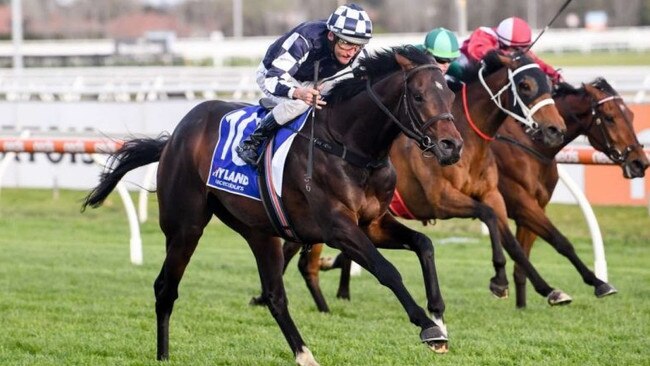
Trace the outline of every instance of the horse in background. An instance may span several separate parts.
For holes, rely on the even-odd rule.
[[[622,168],[624,178],[630,179],[644,176],[649,163],[634,131],[633,124],[634,115],[611,85],[602,77],[576,88],[564,82],[555,89],[553,97],[567,127],[564,141],[561,145],[551,148],[527,134],[514,119],[508,119],[499,129],[496,135],[496,142],[489,145],[499,167],[499,189],[506,203],[508,215],[517,224],[516,237],[528,257],[536,237],[540,236],[568,259],[577,269],[585,283],[594,287],[595,296],[601,298],[618,292],[613,286],[597,278],[577,255],[571,243],[553,224],[544,211],[549,202],[558,181],[557,163],[554,158],[560,150],[581,135],[585,135],[595,149],[604,153]],[[305,277],[312,282],[316,281],[321,266],[325,269],[342,268],[337,297],[349,299],[350,262],[340,255],[334,259],[320,258],[320,251],[315,251],[301,257],[298,266]],[[526,276],[515,262],[514,276],[516,299],[516,307],[526,307]],[[316,306],[327,311],[327,307],[317,304],[325,304],[321,294]],[[290,259],[293,244],[284,249]],[[505,272],[503,267],[496,270]]]
[[[561,84],[555,89],[554,99],[566,123],[568,129],[564,143],[556,147],[549,147],[525,135],[513,120],[505,123],[498,132],[497,143],[490,145],[499,169],[499,189],[505,200],[509,217],[516,222],[516,237],[528,257],[537,236],[541,237],[572,263],[586,284],[594,287],[594,294],[600,298],[617,292],[613,286],[597,278],[577,255],[573,246],[567,237],[563,235],[545,214],[545,208],[548,204],[558,181],[557,161],[553,158],[562,148],[581,135],[585,135],[595,149],[604,153],[622,168],[624,178],[629,179],[643,177],[650,163],[634,131],[633,124],[634,115],[617,92],[602,77],[576,88],[568,84]],[[518,307],[526,307],[526,277],[520,267],[515,262],[514,271],[516,302]]]
[[[388,158],[389,149],[400,133],[410,135],[430,158],[430,163],[451,164],[458,161],[463,140],[454,125],[450,109],[454,95],[447,86],[440,68],[431,57],[412,47],[401,47],[383,51],[360,62],[366,73],[365,78],[352,78],[338,83],[327,106],[315,114],[312,126],[314,141],[300,131],[290,148],[285,167],[281,197],[294,231],[304,244],[326,242],[362,266],[395,294],[413,324],[420,327],[420,339],[436,352],[446,352],[448,338],[443,318],[445,306],[439,288],[431,241],[424,235],[401,224],[386,211],[397,179]],[[268,308],[279,326],[299,365],[314,366],[318,364],[303,340],[288,311],[286,294],[282,278],[283,260],[280,235],[274,228],[261,201],[206,186],[211,171],[211,158],[219,137],[220,126],[225,115],[244,106],[241,102],[209,101],[195,106],[180,122],[171,136],[128,140],[112,157],[110,169],[101,176],[100,182],[86,197],[82,207],[99,207],[124,175],[135,168],[158,161],[157,186],[160,226],[166,237],[166,257],[154,285],[157,326],[157,359],[169,359],[169,322],[181,279],[206,225],[214,215],[244,238],[255,256],[264,296],[268,299]],[[405,287],[397,270],[376,248],[387,245],[396,247],[406,245],[417,251],[425,279],[429,315],[416,302]],[[309,188],[303,181],[309,166],[313,167]],[[318,148],[308,155],[311,141]],[[239,142],[236,137],[231,145],[236,147]]]
[[[485,60],[481,69],[472,74],[475,78],[469,81],[458,91],[452,111],[457,118],[456,124],[465,142],[461,160],[453,166],[445,166],[427,163],[415,145],[404,136],[400,136],[391,148],[390,157],[397,171],[397,184],[395,193],[408,209],[410,218],[423,221],[463,217],[468,218],[478,218],[487,224],[490,229],[494,269],[505,267],[505,259],[501,250],[501,242],[514,261],[522,265],[538,293],[546,298],[550,305],[568,304],[572,299],[565,293],[552,287],[540,276],[524,254],[508,226],[505,202],[498,190],[497,166],[489,147],[498,129],[509,115],[515,115],[519,122],[526,124],[527,131],[551,146],[561,144],[565,125],[551,98],[551,86],[547,77],[531,59],[519,53],[509,57],[493,53]],[[342,255],[333,261],[319,262],[320,248],[313,246],[312,253],[302,255],[299,261],[299,267],[320,311],[329,311],[318,284],[318,269],[331,266],[343,268],[337,297],[349,298],[349,260]],[[490,289],[496,295],[502,297],[507,296],[508,280],[504,270],[490,280]],[[300,249],[296,243],[285,243],[284,250],[286,262]],[[264,303],[264,298],[253,298],[252,303]]]

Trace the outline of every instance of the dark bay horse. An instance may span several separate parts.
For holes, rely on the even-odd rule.
[[[465,142],[461,160],[453,166],[444,166],[427,162],[414,144],[406,137],[399,137],[391,149],[390,157],[397,171],[396,193],[401,197],[414,219],[423,220],[458,218],[477,218],[486,223],[490,229],[494,267],[499,268],[506,264],[501,249],[501,242],[514,261],[522,265],[538,293],[546,297],[550,305],[566,304],[572,300],[567,294],[548,285],[529,262],[509,228],[505,203],[497,187],[497,166],[489,146],[495,134],[508,115],[518,111],[516,115],[521,123],[528,123],[527,130],[550,145],[560,145],[565,125],[551,98],[551,87],[547,77],[531,59],[522,55],[515,55],[511,58],[493,54],[476,75],[477,79],[468,82],[465,88],[458,92],[453,107],[453,112],[457,119],[456,124]],[[319,255],[317,246],[312,252],[300,259],[299,267],[320,311],[327,311],[327,305],[318,286]],[[344,266],[338,296],[349,297],[349,262],[340,255],[334,262],[325,265]],[[489,281],[491,290],[499,296],[505,296],[508,284],[506,275],[503,271]],[[287,243],[285,247],[285,259],[291,258],[299,247],[294,243]],[[254,298],[253,303],[264,302],[264,298]],[[484,77],[489,68],[497,70]],[[538,125],[532,125],[533,116]],[[500,96],[495,98],[496,90]]]
[[[595,296],[602,297],[616,293],[616,289],[609,284],[597,278],[577,255],[572,244],[553,224],[545,213],[545,208],[549,202],[558,181],[557,162],[553,159],[560,149],[580,135],[586,135],[589,141],[594,148],[604,153],[613,161],[621,166],[625,178],[643,177],[649,165],[648,159],[633,129],[633,113],[614,89],[602,77],[577,89],[567,84],[560,84],[554,96],[555,102],[565,120],[568,130],[563,144],[553,148],[545,146],[523,134],[518,126],[512,121],[506,122],[498,132],[500,142],[490,145],[499,167],[499,189],[505,200],[509,216],[517,223],[516,236],[528,257],[536,237],[540,236],[573,264],[586,284],[594,287]],[[526,306],[525,277],[519,266],[515,263],[514,276],[517,307]]]
[[[459,159],[462,141],[449,110],[454,96],[447,86],[439,67],[432,58],[410,46],[382,51],[360,62],[367,76],[343,81],[332,91],[332,100],[315,116],[314,137],[346,153],[337,155],[314,148],[312,162],[308,162],[309,139],[303,132],[293,141],[284,171],[283,202],[289,217],[293,219],[295,233],[306,244],[326,242],[362,266],[393,292],[404,308],[411,322],[421,328],[420,339],[437,352],[446,352],[448,339],[443,317],[445,307],[439,288],[431,241],[424,235],[405,227],[386,212],[395,184],[395,172],[388,159],[390,147],[401,132],[412,136],[427,156],[436,156],[429,163],[452,164]],[[282,277],[283,262],[281,241],[260,201],[214,189],[206,185],[211,166],[211,156],[218,139],[220,121],[225,114],[242,107],[241,103],[210,101],[195,106],[180,122],[171,136],[128,140],[113,156],[111,169],[102,175],[100,183],[86,198],[83,207],[100,205],[127,172],[158,160],[157,186],[160,226],[166,237],[166,258],[154,284],[157,324],[157,359],[168,359],[169,322],[180,281],[205,227],[214,215],[244,238],[255,256],[264,295],[268,300],[268,308],[279,326],[299,365],[318,365],[302,338],[289,313]],[[426,286],[428,315],[416,302],[405,287],[396,268],[380,254],[376,246],[403,246],[415,247],[420,258]],[[310,190],[304,182],[305,171],[310,163],[314,163]]]
[[[496,134],[497,142],[491,144],[490,148],[495,157],[499,170],[499,189],[506,203],[508,214],[517,224],[516,236],[525,253],[529,255],[536,237],[540,236],[568,259],[577,269],[585,283],[593,287],[596,297],[602,297],[616,293],[616,288],[597,278],[578,256],[569,240],[557,229],[546,215],[544,209],[550,200],[558,181],[557,162],[553,159],[561,149],[581,135],[586,135],[592,146],[605,154],[621,166],[625,178],[643,177],[650,163],[633,129],[633,112],[628,108],[615,90],[601,77],[579,88],[575,88],[568,84],[560,84],[554,93],[554,100],[566,123],[567,129],[564,142],[556,147],[549,147],[525,133],[519,124],[512,119],[505,121]],[[338,297],[349,298],[349,262],[340,255],[333,264],[327,259],[326,267],[342,268]],[[299,267],[306,279],[315,282],[314,275],[320,268],[319,258],[320,252],[309,253],[309,258],[302,258]],[[526,306],[525,275],[516,262],[514,276],[517,307]],[[327,306],[319,290],[319,297],[316,302],[321,311],[327,311]],[[505,276],[505,268],[501,267],[496,270]],[[292,244],[285,251],[292,250]]]

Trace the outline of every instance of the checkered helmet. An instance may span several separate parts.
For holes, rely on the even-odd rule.
[[[356,4],[340,5],[327,19],[327,28],[331,31],[338,37],[346,41],[356,44],[367,44],[372,36],[372,23],[366,11]]]

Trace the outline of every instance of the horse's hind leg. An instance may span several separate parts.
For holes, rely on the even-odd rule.
[[[516,304],[517,308],[522,308],[526,307],[526,286],[527,280],[525,271],[515,262],[513,272],[513,276],[515,284]],[[530,257],[530,251],[537,236],[527,229],[517,224],[516,237],[524,252],[526,257]]]
[[[166,257],[161,270],[154,283],[154,291],[156,299],[157,333],[157,360],[169,359],[169,321],[173,308],[174,302],[178,296],[178,287],[187,265],[196,247],[205,227],[211,218],[211,212],[207,209],[204,196],[195,193],[193,198],[187,189],[181,194],[161,195],[161,191],[159,188],[160,225],[166,237]]]
[[[278,238],[257,235],[252,233],[246,238],[255,256],[262,285],[263,292],[262,296],[266,299],[269,310],[281,329],[284,336],[295,355],[297,364],[303,366],[318,366],[318,364],[302,339],[288,311],[288,302],[283,282],[283,271],[284,263],[281,245]]]
[[[321,290],[319,283],[320,257],[323,248],[323,244],[314,244],[309,251],[304,251],[300,253],[298,268],[315,302],[317,307],[320,312],[329,312],[329,308]],[[287,259],[288,254],[292,256],[300,249],[300,244],[286,242],[283,247],[283,251],[285,256],[285,269],[286,271]]]

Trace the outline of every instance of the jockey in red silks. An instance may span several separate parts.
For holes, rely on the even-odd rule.
[[[477,28],[463,43],[460,49],[461,53],[461,57],[458,61],[463,68],[478,63],[491,50],[497,49],[506,54],[514,51],[523,49],[531,45],[532,32],[530,26],[523,19],[516,17],[512,17],[502,20],[496,28],[484,27]],[[526,55],[530,56],[551,79],[555,85],[562,81],[562,76],[558,71],[537,57],[530,49]]]

